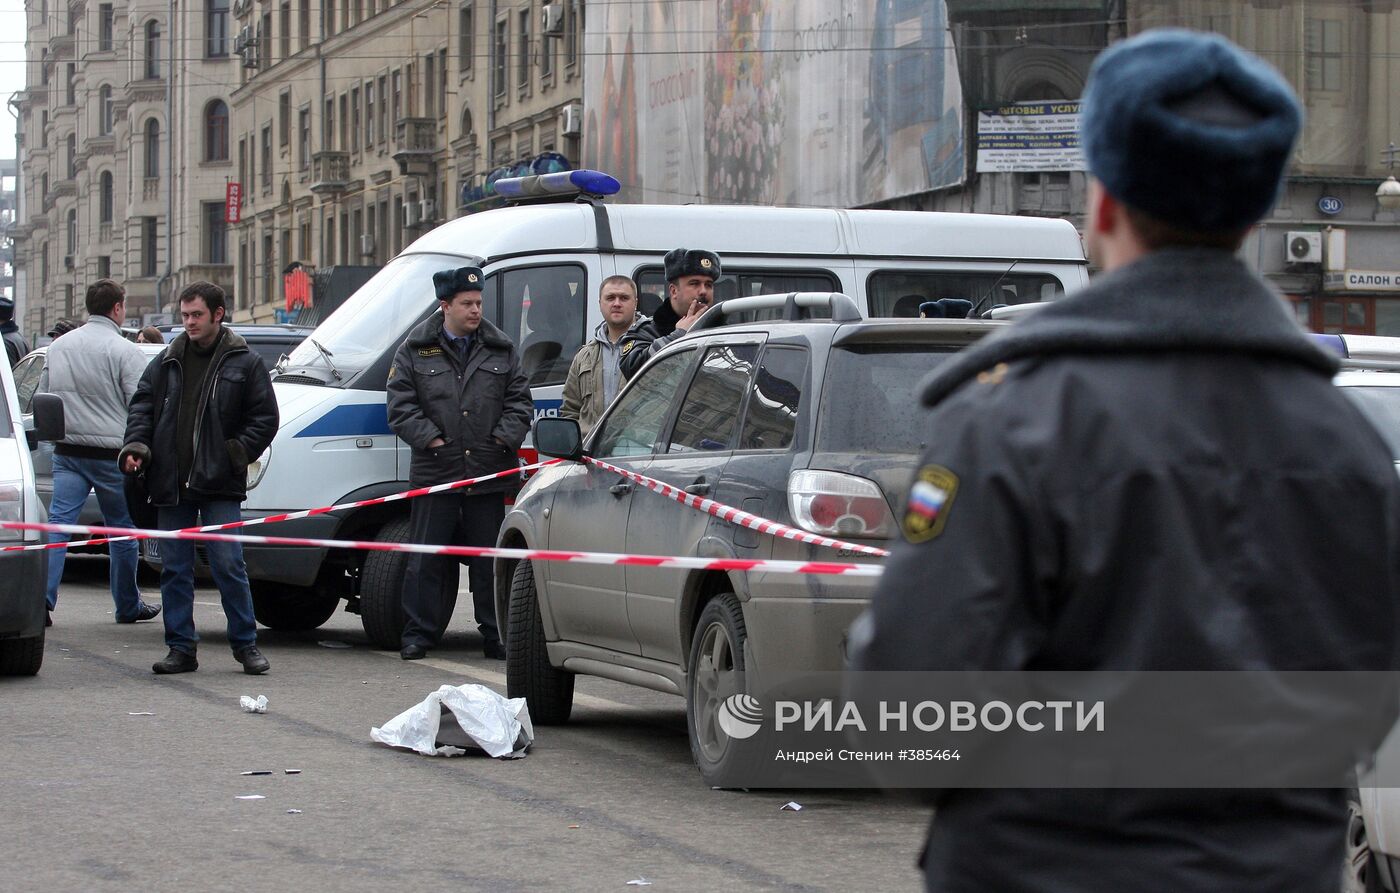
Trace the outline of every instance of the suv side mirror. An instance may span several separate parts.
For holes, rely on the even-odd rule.
[[[538,453],[549,457],[576,461],[583,456],[581,432],[577,420],[555,417],[548,417],[537,420],[533,430],[533,444]]]
[[[64,408],[61,398],[53,394],[35,394],[32,399],[31,409],[33,417],[33,429],[27,432],[27,437],[30,441],[30,449],[36,448],[39,441],[59,441],[65,436],[65,425]]]

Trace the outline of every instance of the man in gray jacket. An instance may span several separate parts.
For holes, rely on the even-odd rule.
[[[477,267],[436,272],[433,279],[441,310],[413,329],[397,351],[387,379],[388,424],[412,449],[409,477],[414,488],[447,483],[518,467],[517,452],[529,429],[534,405],[516,347],[502,331],[483,317],[482,298],[483,272]],[[508,478],[471,488],[417,497],[411,501],[410,541],[421,544],[494,545],[504,514],[504,493],[519,485]],[[420,659],[442,639],[455,604],[458,562],[452,558],[414,554],[409,559],[401,598],[405,617],[401,654],[404,660]],[[493,566],[490,558],[474,558],[467,561],[476,616],[486,658],[504,659],[495,611]]]
[[[616,395],[622,382],[620,367],[620,347],[622,338],[636,322],[648,320],[646,316],[638,314],[638,292],[636,283],[628,276],[616,275],[603,280],[600,290],[599,305],[603,320],[594,331],[592,340],[581,348],[572,361],[564,386],[560,417],[578,420],[583,435],[587,435]]]
[[[40,390],[60,396],[64,406],[65,438],[54,445],[51,524],[75,524],[89,493],[96,491],[105,524],[117,527],[132,527],[124,494],[123,479],[116,462],[126,427],[128,404],[148,364],[144,353],[120,333],[125,317],[125,294],[120,284],[105,278],[90,285],[86,294],[87,323],[56,339],[48,349]],[[162,609],[142,602],[137,584],[138,546],[134,540],[108,543],[111,592],[118,624],[150,620]],[[55,610],[67,549],[55,549],[49,557],[47,587],[48,609]],[[67,541],[66,534],[50,533],[50,542]]]

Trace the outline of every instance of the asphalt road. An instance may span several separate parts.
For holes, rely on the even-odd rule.
[[[354,615],[339,613],[322,629],[302,635],[259,631],[273,671],[265,677],[247,677],[229,654],[216,590],[197,591],[196,621],[203,635],[198,673],[157,678],[149,666],[165,654],[161,622],[116,626],[102,558],[71,560],[39,677],[0,680],[0,890],[321,890],[407,893],[411,891],[628,890],[630,880],[646,879],[652,890],[914,890],[921,886],[915,863],[929,810],[875,793],[828,791],[719,792],[706,789],[690,760],[681,700],[601,680],[580,678],[573,719],[566,727],[538,728],[535,746],[522,761],[498,761],[479,756],[431,758],[374,745],[368,733],[443,684],[482,683],[504,693],[503,664],[480,657],[480,639],[461,610],[442,648],[415,664],[369,646]],[[243,713],[239,696],[266,694],[266,715]],[[801,812],[779,810],[790,799],[805,806]],[[273,775],[243,777],[248,770],[272,770]]]

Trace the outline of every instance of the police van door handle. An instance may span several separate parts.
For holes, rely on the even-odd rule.
[[[634,486],[629,482],[624,480],[612,485],[609,489],[610,493],[619,499],[631,491]]]
[[[708,494],[711,488],[710,484],[706,482],[706,478],[702,475],[693,483],[684,488],[685,492],[692,495],[704,495]]]

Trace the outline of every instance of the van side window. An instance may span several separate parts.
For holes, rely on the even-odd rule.
[[[499,298],[501,307],[498,324],[518,348],[524,372],[532,387],[563,384],[574,356],[583,344],[586,313],[591,299],[588,293],[586,270],[580,265],[562,264],[505,270],[487,279],[495,284],[494,298]]]
[[[716,299],[723,300],[735,297],[796,292],[834,292],[840,290],[838,279],[828,271],[760,270],[727,269],[725,273],[716,283]],[[639,287],[639,312],[652,316],[668,294],[663,268],[650,266],[638,268],[633,275]]]
[[[759,348],[758,344],[715,345],[708,349],[684,399],[666,453],[684,453],[702,451],[723,451],[732,449],[738,414],[737,409],[749,387]]]
[[[918,318],[920,303],[946,298],[966,299],[972,302],[981,314],[995,305],[1027,303],[1054,299],[1063,293],[1063,284],[1050,274],[986,271],[878,271],[871,274],[867,282],[868,314],[872,317]]]
[[[794,439],[808,361],[808,350],[794,346],[771,346],[766,348],[751,388],[737,447],[741,450],[786,450]]]

